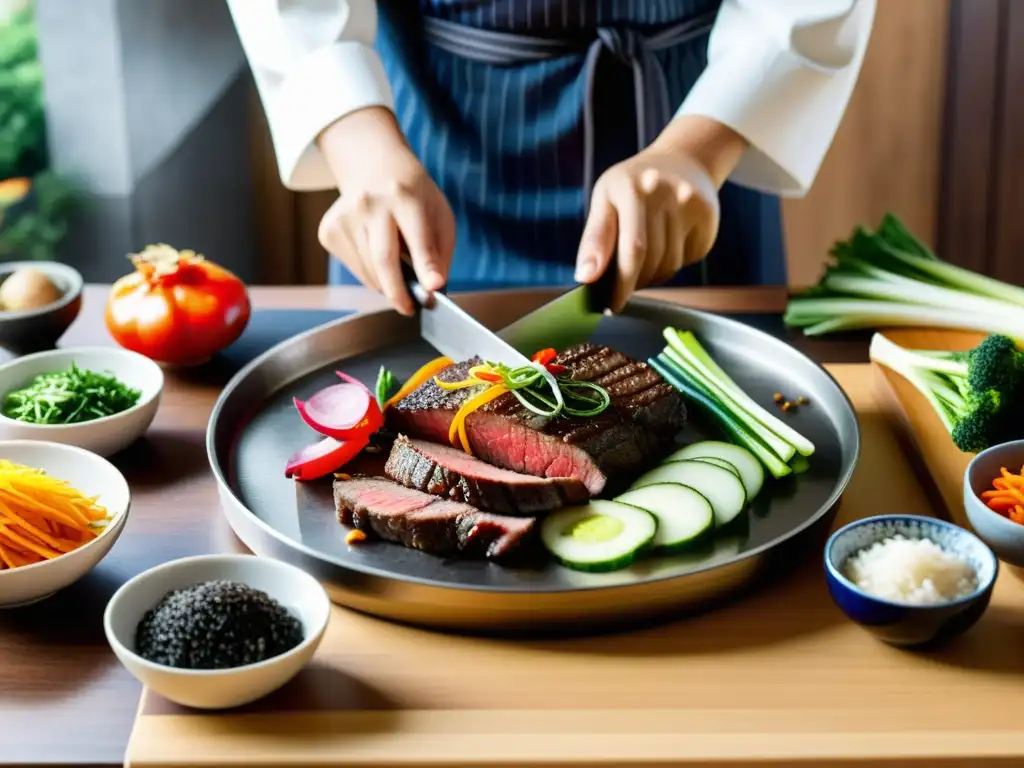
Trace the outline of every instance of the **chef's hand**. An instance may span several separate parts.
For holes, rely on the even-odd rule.
[[[321,245],[337,258],[367,286],[382,292],[399,313],[412,315],[415,305],[405,285],[400,266],[400,254],[404,247],[408,252],[419,283],[429,291],[441,289],[446,281],[454,248],[455,224],[451,209],[443,194],[409,148],[391,112],[382,108],[370,108],[353,113],[336,122],[320,136],[319,145],[337,180],[340,196],[323,217],[318,234]]]
[[[718,233],[719,209],[717,193],[747,145],[739,135],[714,120],[697,117],[677,117],[651,146],[629,159],[609,168],[595,183],[590,209],[577,257],[576,280],[590,284],[603,274],[615,256],[616,277],[611,309],[619,312],[635,290],[667,281],[683,267],[703,259],[711,249]]]

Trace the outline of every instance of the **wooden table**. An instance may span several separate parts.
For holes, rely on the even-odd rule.
[[[216,486],[208,470],[204,441],[209,412],[225,380],[225,373],[212,370],[186,376],[168,375],[164,402],[147,438],[116,460],[134,489],[133,511],[124,533],[108,557],[89,576],[57,596],[38,605],[0,615],[0,766],[66,764],[120,766],[139,698],[139,685],[120,667],[106,645],[100,623],[106,600],[126,579],[154,565],[181,556],[240,548],[219,512]],[[252,295],[257,308],[373,309],[382,306],[382,299],[359,288],[267,288],[253,288]],[[779,313],[785,300],[784,292],[772,289],[652,290],[649,294],[718,312]],[[101,322],[106,287],[88,287],[81,316],[62,341],[61,346],[113,344]],[[810,344],[810,352],[825,363],[865,358],[866,347],[861,343],[827,341]],[[483,297],[466,297],[468,307]]]

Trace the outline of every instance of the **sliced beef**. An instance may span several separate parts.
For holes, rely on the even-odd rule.
[[[496,467],[453,447],[419,440],[411,440],[400,434],[393,444],[384,472],[392,479],[408,487],[468,504],[483,510],[514,515],[535,515],[589,499],[589,493],[585,485],[577,478],[546,478],[523,474]]]
[[[468,415],[464,426],[474,455],[486,462],[516,472],[547,478],[570,477],[581,480],[593,496],[601,493],[608,477],[625,478],[652,463],[685,424],[686,412],[679,394],[651,367],[607,347],[584,344],[564,350],[554,361],[565,366],[574,379],[594,382],[606,388],[612,400],[611,406],[596,417],[575,417],[563,415],[553,419],[539,416],[522,406],[511,392],[501,396]],[[397,431],[432,442],[447,443],[449,426],[456,411],[478,389],[444,390],[431,379],[388,410],[389,425]],[[438,375],[442,381],[465,380],[470,367],[480,363],[479,358],[453,365]]]
[[[439,498],[415,489],[407,488],[386,479],[371,477],[355,477],[348,479],[339,479],[334,482],[334,499],[340,522],[386,540],[441,556],[484,557],[490,559],[502,559],[517,553],[532,536],[536,522],[534,518],[504,516],[481,511],[467,504]]]

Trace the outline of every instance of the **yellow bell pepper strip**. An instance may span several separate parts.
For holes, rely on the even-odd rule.
[[[451,366],[453,362],[447,357],[439,357],[429,362],[416,371],[410,378],[406,380],[397,392],[384,403],[384,410],[392,406],[407,396],[425,382]]]
[[[455,439],[457,434],[463,450],[471,456],[472,452],[465,429],[465,420],[467,416],[482,406],[509,391],[503,384],[494,384],[487,389],[470,397],[459,409],[453,418],[449,431],[449,441],[457,447]]]

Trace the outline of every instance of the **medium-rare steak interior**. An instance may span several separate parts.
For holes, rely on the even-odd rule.
[[[514,515],[534,515],[588,500],[589,493],[585,485],[576,478],[546,478],[523,474],[496,467],[453,447],[409,438],[399,434],[393,445],[385,469],[387,476],[405,486],[436,495],[467,503],[482,510]]]
[[[473,455],[486,462],[519,473],[548,478],[570,477],[580,480],[594,496],[602,491],[609,477],[632,475],[654,461],[685,424],[686,412],[680,395],[651,367],[605,346],[581,344],[560,352],[555,359],[574,380],[594,382],[604,388],[612,400],[609,408],[594,416],[579,417],[563,414],[553,418],[541,416],[524,407],[512,393],[505,393],[466,416],[465,428]],[[454,414],[478,389],[445,390],[431,378],[386,412],[390,428],[415,438],[446,444]],[[475,359],[450,366],[437,376],[443,381],[454,382],[467,378],[470,368],[482,361]]]
[[[533,535],[536,522],[534,518],[505,516],[481,511],[467,504],[441,498],[376,477],[354,477],[334,480],[334,500],[340,522],[383,539],[440,556],[482,557],[496,560],[514,556]]]

